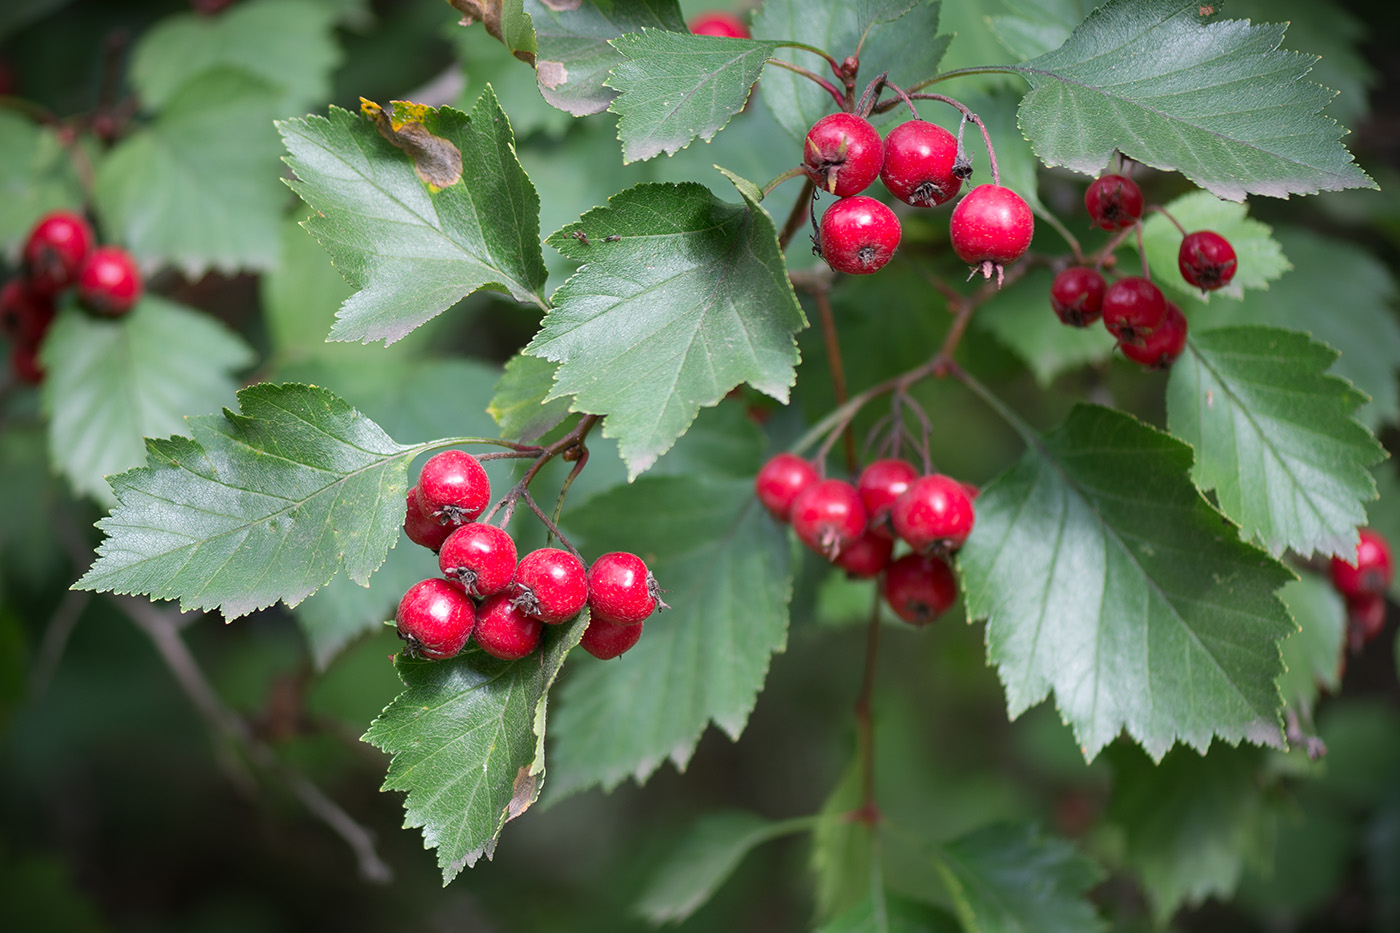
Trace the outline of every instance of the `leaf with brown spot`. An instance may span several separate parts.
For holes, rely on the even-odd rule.
[[[535,62],[537,47],[533,21],[523,8],[523,0],[449,0],[452,6],[463,13],[462,25],[469,26],[478,20],[483,22],[488,33],[501,42],[517,58],[533,66]]]
[[[421,121],[429,109],[424,105],[401,101],[391,102],[392,116],[374,102],[361,97],[361,112],[373,122],[382,136],[392,144],[409,155],[413,162],[418,176],[436,192],[460,181],[462,172],[462,159],[460,150],[449,141],[431,133]]]

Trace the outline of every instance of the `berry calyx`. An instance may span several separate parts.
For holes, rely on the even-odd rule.
[[[420,472],[418,486],[418,498],[421,510],[443,523],[462,524],[475,520],[490,502],[490,482],[484,469],[474,456],[460,450],[452,449],[436,454],[427,461]]]
[[[28,282],[22,278],[13,278],[0,287],[0,332],[14,342],[32,347],[37,345],[44,337],[55,315],[53,300],[34,293]]]
[[[527,615],[516,604],[508,592],[501,592],[486,598],[477,609],[477,621],[474,633],[474,641],[485,653],[502,660],[517,660],[531,654],[538,646],[544,625],[540,620]]]
[[[453,526],[443,524],[422,509],[415,485],[407,494],[404,532],[411,541],[435,552],[439,550],[453,530]]]
[[[1180,356],[1185,347],[1187,336],[1187,322],[1180,308],[1175,303],[1167,301],[1163,320],[1152,332],[1138,342],[1122,342],[1119,346],[1126,357],[1150,369],[1167,369]]]
[[[119,317],[129,312],[139,299],[143,289],[142,277],[131,255],[121,247],[107,246],[91,250],[81,268],[78,278],[78,297],[81,304],[95,314],[110,317]]]
[[[1393,579],[1394,567],[1391,551],[1385,537],[1371,529],[1360,529],[1358,545],[1354,561],[1346,561],[1338,557],[1332,557],[1330,564],[1330,571],[1333,584],[1340,594],[1349,599],[1356,599],[1385,592]]]
[[[779,453],[766,462],[755,477],[755,494],[762,505],[778,520],[784,522],[788,521],[793,501],[805,488],[818,482],[819,478],[816,469],[809,461],[790,453]]]
[[[865,119],[850,113],[840,112],[821,117],[809,130],[804,144],[804,171],[819,189],[842,198],[857,194],[869,186],[880,173],[884,158],[883,144],[877,130]]]
[[[476,610],[458,583],[438,578],[430,578],[413,585],[400,600],[395,617],[399,637],[406,642],[406,651],[412,656],[438,660],[452,658],[462,650],[473,630]]]
[[[851,483],[829,478],[812,485],[802,492],[793,503],[790,518],[792,526],[798,537],[806,546],[834,562],[846,548],[854,544],[865,532],[867,516],[859,495]]]
[[[884,160],[879,176],[888,190],[902,201],[916,207],[933,207],[951,200],[961,188],[962,180],[954,172],[958,146],[956,137],[939,125],[920,120],[910,120],[895,127],[887,136],[884,145]]]
[[[689,26],[691,34],[746,39],[751,37],[750,31],[740,18],[726,11],[709,11],[700,14],[690,21]]]
[[[1029,247],[1034,231],[1034,219],[1030,208],[1020,196],[1010,189],[993,184],[984,184],[973,189],[955,207],[950,219],[951,244],[956,255],[986,278],[997,277],[999,284],[1002,279],[1002,266],[1021,257]]]
[[[660,588],[641,557],[627,552],[611,552],[598,557],[587,570],[587,604],[594,622],[601,620],[617,625],[630,626],[640,624],[655,611],[660,603]]]
[[[56,211],[48,213],[36,223],[23,247],[22,258],[31,291],[36,295],[50,297],[77,281],[84,262],[92,250],[94,239],[92,228],[82,216],[70,211]]]
[[[888,264],[901,239],[901,226],[894,212],[881,202],[867,196],[844,197],[830,206],[822,216],[819,229],[819,250],[822,257],[833,270],[858,275],[874,273]]]
[[[508,533],[499,527],[472,522],[452,529],[439,551],[439,567],[445,577],[460,582],[469,595],[479,598],[501,591],[513,581],[517,564],[517,552],[515,543]]]
[[[1166,316],[1166,300],[1159,288],[1148,279],[1134,276],[1120,279],[1105,290],[1102,307],[1103,321],[1106,327],[1122,345],[1133,344],[1141,345],[1144,339],[1160,325]]]
[[[1115,230],[1130,227],[1140,219],[1143,211],[1143,195],[1137,184],[1125,176],[1113,174],[1100,177],[1090,184],[1085,193],[1085,207],[1095,225],[1104,230]]]
[[[1056,276],[1050,289],[1050,302],[1055,313],[1064,324],[1075,327],[1085,327],[1100,319],[1106,286],[1104,278],[1096,269],[1076,266],[1065,269]]]
[[[899,619],[916,626],[926,625],[955,603],[957,596],[957,584],[951,568],[938,555],[908,554],[896,560],[887,568],[882,584],[882,593],[887,604]]]
[[[580,646],[590,654],[601,660],[609,660],[617,657],[634,646],[640,638],[644,627],[642,624],[617,624],[595,616],[591,618],[580,641]]]
[[[961,483],[947,475],[936,474],[919,478],[895,501],[891,513],[892,523],[897,535],[917,551],[936,549],[943,551],[956,550],[963,545],[974,524],[975,516],[973,505]]]
[[[894,542],[892,538],[878,534],[872,526],[862,536],[843,550],[836,560],[836,564],[852,578],[866,579],[875,577],[891,563]]]
[[[585,605],[588,595],[586,570],[581,560],[569,552],[555,548],[541,548],[526,555],[517,565],[514,583],[509,590],[513,601],[524,614],[549,624],[560,624],[575,616]]]
[[[890,520],[890,511],[894,503],[919,476],[918,470],[906,461],[895,459],[883,459],[870,462],[858,477],[856,487],[866,511],[869,530],[876,535],[893,540],[894,532]]]
[[[1212,231],[1207,230],[1190,233],[1184,237],[1178,253],[1178,266],[1183,279],[1190,284],[1206,291],[1222,288],[1232,280],[1237,269],[1237,259],[1235,251],[1227,239]]]

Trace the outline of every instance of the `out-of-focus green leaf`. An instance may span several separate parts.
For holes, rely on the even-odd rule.
[[[527,443],[541,437],[568,417],[572,398],[568,395],[547,400],[552,390],[558,365],[539,358],[518,354],[508,361],[489,405],[489,411],[499,426],[503,437]]]
[[[0,200],[6,207],[0,214],[0,249],[7,252],[18,247],[38,218],[48,211],[59,209],[81,210],[83,196],[72,158],[59,141],[57,130],[51,127],[41,127],[15,113],[0,109]]]
[[[1053,276],[1049,269],[1037,269],[1030,272],[1016,286],[1005,289],[979,308],[973,319],[974,325],[989,332],[1018,356],[1031,371],[1041,386],[1048,386],[1059,374],[1084,365],[1100,363],[1112,357],[1115,347],[1114,337],[1097,324],[1084,328],[1068,327],[1062,323],[1050,305],[1048,296]]]
[[[1346,607],[1341,597],[1329,582],[1313,574],[1306,574],[1299,580],[1288,582],[1279,594],[1300,628],[1281,644],[1286,671],[1278,681],[1286,703],[1296,708],[1310,709],[1316,700],[1319,686],[1334,694],[1340,687],[1340,666],[1346,626]]]

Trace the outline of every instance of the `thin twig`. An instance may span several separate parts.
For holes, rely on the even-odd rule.
[[[846,109],[847,103],[842,92],[829,82],[810,70],[781,59],[771,58],[766,61],[766,64],[776,66],[806,77],[819,85],[831,95],[842,110]]]
[[[808,215],[815,189],[814,182],[808,177],[779,235],[778,240],[780,252],[785,252],[791,240]]]
[[[829,293],[826,288],[817,288],[812,293],[819,312],[836,403],[843,406],[849,398],[840,345]],[[854,477],[859,469],[852,429],[849,423],[843,433],[847,474]]]
[[[91,598],[91,592],[69,590],[49,620],[31,674],[28,693],[31,700],[37,699],[44,694],[61,660],[72,632]]]

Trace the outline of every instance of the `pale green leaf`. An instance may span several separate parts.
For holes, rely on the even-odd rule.
[[[6,110],[0,110],[0,202],[6,206],[0,213],[0,251],[16,250],[36,221],[46,212],[57,209],[79,210],[83,203],[83,195],[72,156],[60,142],[56,128],[39,126],[24,117]]]
[[[488,410],[499,426],[502,436],[525,443],[533,442],[568,418],[572,397],[566,396],[546,400],[553,388],[557,365],[539,358],[518,354],[506,362],[505,370],[496,386]]]
[[[1290,635],[1281,645],[1286,671],[1279,679],[1280,689],[1287,704],[1296,708],[1311,709],[1317,698],[1319,686],[1334,694],[1340,689],[1340,666],[1346,630],[1346,608],[1342,598],[1327,579],[1308,573],[1298,580],[1288,582],[1279,594],[1300,630]]]

